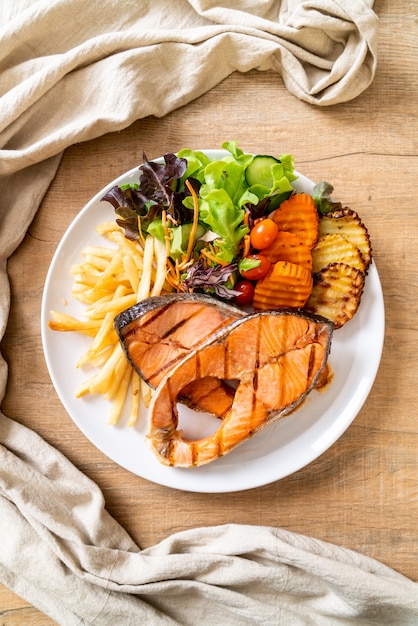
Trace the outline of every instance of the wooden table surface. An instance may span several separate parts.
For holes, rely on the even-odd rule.
[[[199,526],[231,522],[277,526],[355,549],[379,560],[418,582],[418,429],[417,424],[418,378],[417,285],[418,199],[418,97],[417,2],[377,1],[374,8],[380,17],[379,64],[374,84],[353,102],[329,108],[315,108],[292,97],[273,72],[235,74],[201,98],[161,119],[150,118],[136,122],[128,129],[67,149],[57,174],[28,233],[9,263],[12,292],[11,316],[2,349],[11,371],[2,410],[8,415],[36,431],[102,487],[109,511],[143,548],[152,545],[175,532]],[[370,231],[375,261],[382,283],[386,313],[386,336],[381,365],[368,400],[348,430],[326,453],[293,475],[263,487],[235,493],[211,495],[185,492],[160,486],[132,474],[113,463],[83,436],[59,402],[46,368],[40,336],[40,307],[46,272],[57,245],[68,226],[88,200],[107,183],[141,162],[143,149],[150,159],[182,147],[218,148],[225,139],[236,139],[246,151],[280,154],[287,151],[294,155],[296,168],[315,181],[330,180],[340,201],[358,211]],[[0,614],[2,624],[48,624],[53,622],[5,588],[0,586]]]

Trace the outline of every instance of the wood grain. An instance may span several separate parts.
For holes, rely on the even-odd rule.
[[[270,72],[233,75],[209,93],[162,119],[150,118],[136,122],[130,128],[66,150],[58,172],[25,239],[9,263],[13,306],[2,349],[11,369],[3,409],[6,414],[32,428],[61,451],[102,488],[109,512],[124,526],[141,547],[150,546],[178,530],[232,522],[278,526],[351,548],[378,559],[418,582],[418,432],[416,416],[417,398],[417,251],[418,143],[417,3],[380,0],[374,4],[380,19],[378,71],[373,85],[353,102],[325,109],[314,108],[297,100],[284,89],[278,76]],[[59,402],[45,367],[40,335],[40,304],[47,269],[60,237],[87,201],[110,180],[141,162],[143,149],[150,158],[184,147],[219,147],[224,139],[236,139],[248,152],[293,153],[297,168],[313,180],[329,179],[341,201],[357,210],[368,227],[372,239],[374,258],[382,282],[386,311],[386,336],[381,366],[368,400],[350,428],[326,453],[296,474],[261,488],[238,493],[209,495],[183,492],[152,484],[116,466],[82,436]],[[0,585],[0,615],[2,625],[53,623]]]

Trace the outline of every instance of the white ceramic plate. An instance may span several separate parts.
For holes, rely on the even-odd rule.
[[[245,490],[274,482],[297,471],[311,462],[329,448],[349,426],[362,407],[371,389],[380,363],[384,336],[384,303],[378,272],[373,262],[370,268],[361,304],[355,317],[341,329],[335,331],[329,360],[334,372],[334,378],[326,393],[312,392],[299,410],[282,420],[268,427],[224,457],[202,467],[187,469],[174,468],[161,465],[143,441],[148,428],[146,415],[141,415],[135,427],[128,427],[124,415],[117,426],[107,425],[110,404],[99,396],[76,398],[75,391],[81,382],[92,375],[93,371],[76,369],[76,363],[91,341],[79,333],[64,333],[49,330],[47,323],[51,310],[63,311],[82,318],[83,306],[71,297],[73,278],[70,273],[71,265],[81,263],[81,251],[88,245],[111,245],[96,233],[95,228],[101,222],[114,219],[114,210],[109,203],[99,200],[113,185],[137,181],[139,173],[137,167],[118,178],[97,194],[84,208],[70,226],[61,241],[51,262],[44,289],[41,318],[43,347],[48,368],[54,386],[66,410],[84,435],[110,459],[133,473],[156,483],[181,490],[212,493]],[[199,414],[198,418],[183,406],[180,411],[180,422],[187,435],[200,437],[209,433],[220,424],[217,419]],[[299,179],[293,183],[298,191],[312,192],[313,182],[298,173]],[[212,158],[221,158],[225,152],[208,149],[207,154]]]

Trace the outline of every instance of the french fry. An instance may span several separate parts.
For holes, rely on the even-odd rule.
[[[143,249],[142,244],[138,240],[134,242],[129,240],[125,237],[120,229],[108,233],[108,238],[115,243],[123,256],[132,258],[138,270],[141,271],[143,267]]]
[[[121,311],[131,306],[136,303],[136,294],[127,294],[125,295],[114,298],[107,302],[102,303],[97,306],[90,312],[89,316],[91,319],[95,319],[104,317],[108,312],[113,313],[113,317],[115,317],[116,313]]]
[[[105,347],[95,356],[90,357],[89,365],[94,368],[99,368],[103,367],[111,355],[114,345],[115,344],[111,343]]]
[[[131,371],[128,369],[126,369],[125,373],[120,383],[116,394],[111,405],[110,418],[109,416],[108,424],[113,425],[117,423],[119,419],[126,399],[130,381],[131,379]]]
[[[78,281],[82,282],[91,286],[95,285],[98,279],[101,274],[101,270],[93,266],[89,263],[82,263],[84,264],[75,265],[70,269],[70,273],[76,277]]]
[[[141,391],[142,397],[144,404],[145,407],[148,408],[152,398],[152,390],[150,386],[143,380],[141,378]]]
[[[108,303],[114,298],[117,296],[120,297],[126,294],[127,290],[123,285],[119,285],[114,292],[107,292],[99,298],[95,299],[85,308],[84,315],[93,319],[95,318],[99,318],[101,317],[94,314],[97,308],[103,304]]]
[[[112,232],[121,230],[118,224],[114,221],[109,221],[111,222],[104,222],[100,224],[96,227],[96,231],[100,234],[102,235],[109,236]]]
[[[121,349],[120,344],[116,344],[113,348],[110,356],[100,371],[89,379],[80,385],[76,393],[76,397],[80,397],[86,393],[95,394],[105,394],[110,386],[114,372],[119,360],[121,359]]]
[[[112,374],[111,381],[103,395],[106,400],[110,400],[115,397],[121,383],[125,376],[127,371],[131,372],[131,368],[127,360],[124,355],[122,350],[119,350],[119,343],[117,347],[119,356],[115,364]]]
[[[82,367],[89,363],[92,363],[103,351],[106,348],[114,345],[117,340],[116,332],[113,327],[114,316],[110,313],[108,313],[103,320],[99,330],[94,338],[92,343],[84,354],[79,359],[76,366],[78,368]]]
[[[114,251],[104,246],[94,246],[90,245],[85,248],[82,252],[83,257],[85,258],[90,255],[97,258],[110,260],[113,257]]]
[[[144,254],[144,261],[142,273],[138,289],[137,296],[137,300],[138,302],[144,299],[149,296],[151,288],[152,267],[154,251],[154,238],[150,235],[148,235],[145,241]]]
[[[100,321],[96,320],[79,320],[67,314],[52,310],[50,313],[52,319],[48,321],[48,325],[51,330],[55,330],[65,332],[77,331],[90,336],[95,336],[100,326]]]
[[[112,311],[108,311],[102,318],[100,326],[94,339],[85,354],[81,356],[77,364],[77,367],[81,367],[91,361],[106,347],[118,341],[117,340],[116,332],[113,327],[113,321],[115,316]],[[115,291],[115,299],[119,299],[119,294],[123,292],[123,286],[118,286]],[[101,319],[96,316],[96,319]]]
[[[151,296],[155,296],[160,294],[164,286],[166,279],[166,272],[167,256],[166,245],[159,240],[154,238],[154,250],[156,258],[157,263],[156,274],[153,287],[151,292]]]
[[[136,294],[138,290],[139,284],[139,275],[138,268],[133,257],[125,255],[123,257],[123,265],[131,287],[133,293]]]

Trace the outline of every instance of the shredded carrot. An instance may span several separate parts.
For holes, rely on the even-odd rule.
[[[188,263],[193,250],[194,242],[195,237],[198,223],[199,209],[198,199],[197,195],[190,182],[186,179],[185,183],[189,190],[193,199],[194,207],[193,221],[192,228],[190,234],[188,245],[186,254],[181,263],[178,269],[184,269]]]
[[[179,284],[180,282],[180,265],[177,259],[175,261],[175,269],[176,279]]]
[[[142,227],[141,218],[139,215],[137,221],[139,234],[143,245],[145,245],[145,238],[143,234]]]
[[[170,258],[169,259],[170,251],[170,232],[167,226],[167,214],[164,209],[162,212],[162,225],[164,233],[164,237],[166,246],[166,262],[168,271],[166,276],[167,280],[172,287],[177,291],[181,290],[180,284],[176,270]]]
[[[201,250],[201,254],[205,256],[208,259],[215,263],[224,266],[226,266],[230,264],[226,261],[224,261],[219,259],[215,256],[206,248],[205,248]]]
[[[185,290],[181,283],[175,278],[172,275],[168,274],[166,278],[168,283],[178,292],[184,292]]]
[[[250,241],[250,236],[251,235],[247,234],[245,235],[244,236],[244,244],[242,256],[245,257],[247,257],[250,251],[251,244]]]
[[[203,253],[203,248],[200,252],[199,257],[199,261],[200,259],[203,263],[204,268],[207,269],[208,264],[208,260],[207,258]]]
[[[169,257],[170,253],[170,234],[167,225],[167,214],[166,210],[162,210],[162,224],[164,235],[165,242],[166,246],[166,252],[167,258]]]

